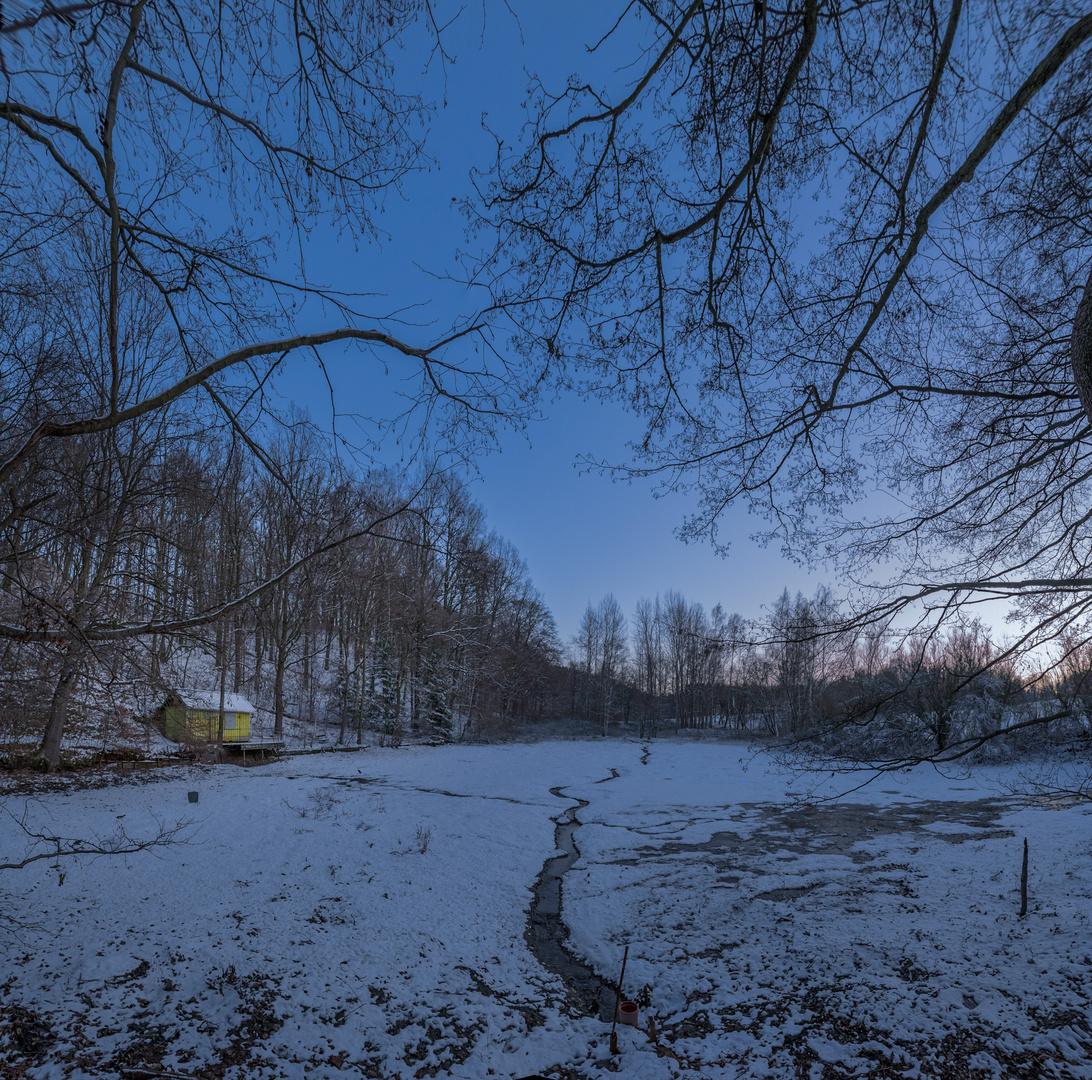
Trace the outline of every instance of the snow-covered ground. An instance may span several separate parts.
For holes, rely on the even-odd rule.
[[[192,820],[192,839],[171,847],[55,867],[50,859],[0,875],[0,1076],[106,1076],[152,1064],[194,1077],[519,1077],[536,1072],[566,1080],[618,1073],[627,1077],[1091,1077],[1092,848],[1086,807],[1008,803],[998,797],[1003,769],[950,778],[929,770],[883,777],[839,801],[800,805],[792,795],[806,786],[768,761],[725,743],[589,741],[486,747],[423,747],[301,757],[260,768],[178,767],[88,790],[67,780],[58,791],[29,796],[7,788],[3,805],[33,829],[71,836],[154,833],[160,825]],[[574,948],[607,980],[616,978],[624,944],[630,947],[625,989],[646,1002],[658,1036],[623,1029],[617,1058],[609,1054],[608,1029],[595,1017],[572,1015],[563,983],[531,954],[525,935],[535,878],[554,849],[554,819],[578,797],[587,801],[575,839],[582,856],[565,878],[564,913]],[[6,814],[0,824],[0,863],[23,857],[27,838]],[[1029,914],[1017,918],[1023,837],[1030,845]]]

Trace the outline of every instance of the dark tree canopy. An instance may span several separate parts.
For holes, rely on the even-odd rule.
[[[101,0],[53,9],[37,21],[17,18],[0,38],[3,67],[0,257],[3,303],[0,485],[9,482],[41,441],[100,432],[185,400],[187,410],[207,407],[234,426],[264,405],[264,381],[288,354],[349,340],[398,358],[396,374],[417,378],[413,399],[429,417],[458,428],[481,429],[502,409],[511,372],[491,369],[456,334],[403,342],[368,311],[360,282],[330,280],[332,267],[308,268],[303,261],[308,234],[319,228],[352,244],[372,235],[375,210],[408,170],[419,167],[427,111],[406,74],[393,71],[400,41],[417,26],[428,36],[428,7],[411,0],[253,4]]]
[[[832,560],[846,576],[893,581],[892,591],[868,604],[872,618],[887,618],[913,599],[938,609],[987,596],[1013,598],[1032,617],[1030,636],[1051,635],[1085,618],[1092,597],[1089,319],[1076,317],[1091,266],[1092,12],[1076,3],[951,4],[793,0],[789,3],[641,0],[625,7],[610,35],[617,50],[632,42],[632,61],[606,89],[573,78],[560,92],[534,87],[529,135],[483,186],[483,220],[500,231],[490,279],[526,353],[638,411],[648,424],[625,470],[696,491],[701,505],[685,530],[714,536],[727,509],[744,503],[769,521],[768,535],[804,561]]]
[[[271,452],[280,423],[297,430],[306,419],[273,415],[271,388],[281,365],[318,358],[338,342],[359,345],[361,365],[388,366],[404,395],[405,413],[381,418],[354,441],[373,444],[393,431],[416,443],[435,432],[442,447],[473,448],[499,418],[518,418],[526,403],[514,374],[486,345],[472,320],[446,331],[416,331],[372,313],[360,279],[336,280],[357,246],[373,238],[376,212],[409,170],[421,167],[428,110],[416,90],[418,68],[394,67],[404,43],[412,40],[417,57],[440,45],[430,6],[417,0],[269,0],[260,4],[193,0],[97,0],[85,3],[6,6],[0,18],[0,641],[37,644],[56,683],[44,756],[56,765],[67,705],[97,643],[218,627],[319,555],[379,527],[393,511],[372,506],[324,517],[309,550],[276,551],[261,580],[237,578],[215,594],[187,592],[165,601],[166,568],[185,541],[166,526],[172,469],[188,459],[240,469],[240,455],[270,474],[302,512],[303,501]],[[346,243],[344,267],[307,265],[307,238],[317,229]],[[163,552],[150,571],[132,554],[152,549]]]
[[[410,343],[368,312],[358,281],[321,281],[304,262],[308,233],[319,228],[353,243],[371,237],[376,209],[409,169],[420,167],[427,108],[393,63],[404,36],[417,31],[436,42],[428,7],[413,0],[377,0],[206,4],[188,0],[101,0],[83,4],[17,6],[0,25],[3,91],[0,103],[0,472],[0,529],[5,531],[4,589],[33,593],[19,560],[24,534],[46,525],[60,531],[87,526],[89,514],[71,515],[72,500],[121,513],[122,478],[162,461],[173,439],[225,437],[262,461],[269,391],[279,367],[342,341],[363,347],[362,363],[387,355],[408,401],[403,430],[429,426],[456,440],[475,440],[500,416],[519,412],[510,371],[474,350],[475,325]],[[47,618],[0,616],[0,638],[53,640],[99,633],[94,619],[56,606]]]

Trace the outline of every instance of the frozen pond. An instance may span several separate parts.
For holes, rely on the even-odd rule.
[[[262,768],[183,768],[164,776],[86,789],[70,781],[32,797],[6,789],[0,862],[23,857],[28,841],[11,813],[36,831],[68,836],[143,835],[190,817],[195,827],[189,843],[56,868],[49,859],[1,876],[0,1074],[35,1078],[95,1076],[160,1064],[181,1075],[198,1077],[510,1078],[538,1072],[571,1080],[621,1073],[637,1077],[1092,1077],[1089,1029],[1092,881],[1088,810],[1081,806],[1023,805],[1003,797],[1003,769],[950,777],[927,771],[883,777],[838,801],[800,802],[808,784],[732,743],[590,741],[491,747],[416,748],[302,758]],[[642,1000],[657,1032],[621,1030],[621,1058],[610,1060],[606,1031],[571,973],[537,957],[528,919],[552,919],[543,867],[559,878],[562,943],[589,978],[613,986],[625,944],[630,946],[625,992]],[[1019,865],[1024,836],[1031,847],[1030,914],[1019,920]],[[575,808],[576,859],[561,832],[567,807]]]

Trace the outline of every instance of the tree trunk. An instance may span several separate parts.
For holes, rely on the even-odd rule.
[[[283,735],[284,703],[284,678],[286,662],[286,649],[280,647],[277,651],[275,666],[274,697],[274,707],[275,717],[274,734],[277,738]]]
[[[66,654],[61,673],[50,707],[49,716],[37,756],[46,763],[48,772],[55,771],[59,764],[61,743],[67,719],[68,709],[79,675],[80,660],[82,656],[82,647],[70,646]]]
[[[1071,339],[1071,365],[1078,396],[1087,418],[1092,422],[1092,274],[1090,274],[1075,314]]]
[[[312,641],[309,627],[304,631],[303,642],[303,652],[301,669],[302,692],[310,697],[311,687],[311,667],[312,659],[311,655]]]
[[[950,718],[947,709],[943,709],[938,712],[936,720],[936,742],[937,752],[943,751],[948,744],[950,736]]]
[[[237,620],[234,630],[234,665],[233,692],[242,693],[244,678],[245,636],[245,628],[241,620]]]
[[[222,750],[225,735],[226,719],[225,700],[226,702],[227,672],[226,641],[225,642],[225,655],[219,656],[220,666],[219,710],[217,744],[218,748],[218,760]]]
[[[255,644],[255,667],[253,689],[256,698],[260,697],[263,683],[262,677],[264,661],[265,638],[260,621],[254,630]]]
[[[358,746],[362,744],[362,736],[365,711],[366,694],[368,689],[366,675],[367,654],[365,649],[359,655],[358,668],[359,672],[359,684],[356,715],[356,742]],[[354,656],[358,655],[354,651]]]

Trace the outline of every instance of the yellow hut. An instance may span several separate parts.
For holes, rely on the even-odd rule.
[[[217,691],[173,690],[162,707],[165,737],[176,742],[201,741],[215,743],[219,741],[221,694]],[[251,716],[255,709],[242,694],[229,693],[224,696],[224,743],[249,742]]]

